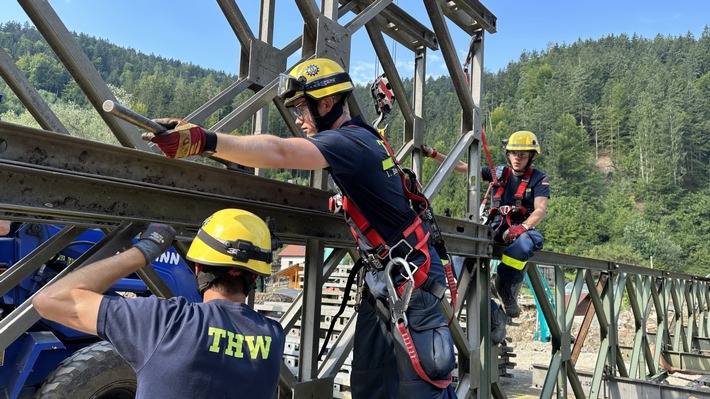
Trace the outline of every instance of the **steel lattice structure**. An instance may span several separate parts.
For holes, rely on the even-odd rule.
[[[44,130],[0,123],[0,218],[66,224],[65,230],[0,277],[0,290],[5,293],[88,227],[101,227],[111,231],[94,249],[73,263],[66,272],[124,247],[135,234],[138,225],[151,220],[172,223],[187,240],[207,215],[220,208],[235,206],[278,219],[277,234],[287,242],[307,245],[304,290],[280,320],[287,331],[301,319],[300,358],[297,375],[283,365],[280,383],[281,397],[332,397],[333,377],[352,348],[355,317],[351,318],[325,359],[318,363],[319,323],[310,322],[321,318],[321,287],[343,257],[356,254],[349,231],[341,219],[327,212],[328,187],[325,172],[312,173],[310,188],[251,175],[188,162],[166,159],[142,141],[137,127],[102,111],[102,103],[115,97],[46,0],[18,0],[22,7],[124,148],[76,139],[53,113],[5,51],[0,48],[0,74]],[[242,48],[238,80],[185,118],[199,124],[246,89],[254,92],[250,99],[209,128],[228,132],[254,117],[254,133],[268,131],[268,104],[273,104],[295,136],[302,134],[275,93],[279,74],[289,69],[288,60],[291,55],[329,57],[349,66],[353,32],[364,29],[398,100],[405,121],[402,143],[394,143],[400,161],[407,159],[420,177],[423,158],[419,146],[425,142],[424,107],[426,60],[428,52],[439,52],[445,61],[461,107],[461,125],[450,155],[423,189],[433,199],[453,171],[454,164],[465,155],[469,162],[467,216],[463,220],[439,217],[449,252],[466,258],[459,282],[458,318],[465,309],[465,321],[451,326],[459,356],[457,395],[461,398],[506,398],[498,379],[498,349],[489,345],[489,285],[491,261],[499,257],[501,249],[493,245],[490,228],[478,223],[482,79],[485,36],[496,32],[496,16],[477,0],[414,0],[401,7],[386,0],[323,0],[319,6],[312,0],[296,0],[304,25],[303,33],[281,49],[272,46],[276,0],[262,0],[258,34],[254,34],[235,0],[216,0]],[[554,303],[546,299],[542,277],[534,266],[527,269],[533,290],[541,301],[541,310],[550,328],[552,350],[540,397],[566,397],[569,388],[576,397],[623,396],[670,397],[679,394],[706,397],[710,395],[657,384],[667,376],[667,365],[710,372],[706,351],[710,349],[709,279],[571,256],[541,252],[533,260],[553,266],[557,287],[565,286],[565,271],[575,272],[570,303],[576,303],[584,284],[599,289],[590,291],[592,305],[586,317],[596,317],[601,327],[602,342],[596,367],[589,383],[585,385],[575,367],[576,355],[584,342],[581,330],[572,345],[574,307],[565,307],[564,291],[556,290]],[[0,321],[0,348],[5,348],[40,317],[27,302]],[[387,35],[410,53],[414,60],[413,95],[409,99],[384,39]],[[617,323],[624,296],[635,315],[636,337],[627,360],[618,341]],[[462,29],[470,36],[469,51],[470,79],[465,76],[448,28]],[[168,296],[172,293],[149,268],[140,274],[155,294]],[[432,30],[406,12],[409,7],[425,7]],[[645,329],[651,313],[656,315],[659,333],[653,334]],[[361,108],[352,96],[349,105],[356,115]],[[325,247],[336,249],[324,261]],[[337,22],[346,14],[351,18],[344,24]]]

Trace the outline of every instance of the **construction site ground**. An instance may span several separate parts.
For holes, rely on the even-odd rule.
[[[511,377],[504,377],[500,379],[500,385],[508,398],[526,399],[540,397],[542,386],[536,386],[533,380],[533,364],[549,365],[551,352],[551,344],[534,340],[537,323],[537,309],[533,301],[523,303],[521,317],[513,319],[513,324],[507,326],[506,334],[510,341],[507,346],[512,347],[516,357],[510,360],[517,365],[510,371]],[[599,325],[596,319],[591,324],[589,332],[576,365],[578,372],[584,370],[592,373],[598,356],[600,342]],[[618,337],[621,346],[632,346],[635,332],[632,311],[622,311],[620,315]],[[664,381],[669,384],[684,387],[701,388],[697,381],[702,376],[698,375],[674,373]],[[576,316],[572,330],[576,335],[584,316]],[[655,325],[648,325],[648,332],[655,332]],[[575,398],[572,392],[568,391],[568,398]]]
[[[550,343],[535,340],[535,334],[538,328],[537,311],[534,301],[524,299],[521,303],[522,314],[517,318],[512,320],[507,327],[506,335],[508,340],[508,345],[516,356],[510,360],[515,363],[515,367],[509,371],[510,377],[500,377],[499,383],[508,398],[539,398],[542,390],[542,381],[534,381],[533,374],[533,365],[549,366],[552,348]],[[576,365],[576,370],[592,373],[597,360],[600,342],[599,324],[595,318],[591,324]],[[619,320],[619,329],[618,334],[620,345],[625,346],[632,346],[635,333],[633,315],[629,309],[621,312]],[[700,388],[696,380],[703,376],[675,373],[665,380],[666,383],[677,386]],[[292,302],[292,296],[272,292],[257,294],[256,303],[272,302]],[[575,316],[571,334],[576,337],[584,316]],[[657,327],[651,322],[647,327],[648,333],[655,333]],[[574,398],[573,392],[567,391],[568,398]],[[346,393],[343,397],[349,397]],[[650,321],[655,319],[651,316]]]

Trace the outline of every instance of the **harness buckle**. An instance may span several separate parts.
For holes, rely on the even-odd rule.
[[[397,263],[402,269],[406,270],[413,277],[407,261],[402,258],[398,257],[390,260],[385,267],[386,282],[388,293],[388,302],[390,309],[391,319],[394,324],[398,324],[402,323],[405,327],[409,326],[406,314],[414,286],[414,279],[412,278],[408,279],[404,286],[403,293],[401,297],[398,295],[396,287],[391,274],[392,273],[392,269]]]
[[[391,253],[392,248],[385,246],[387,245],[378,244],[373,250],[374,254],[380,259],[385,259],[386,256]]]
[[[508,205],[503,205],[498,208],[500,214],[505,216],[506,215],[511,212],[515,209],[515,207]]]
[[[370,271],[378,270],[381,270],[385,267],[380,260],[375,254],[370,253],[365,256],[366,260],[367,258],[367,263],[373,270]]]

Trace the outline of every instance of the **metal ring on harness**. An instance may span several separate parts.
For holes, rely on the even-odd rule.
[[[393,246],[390,247],[388,253],[388,258],[390,259],[390,263],[396,259],[400,259],[404,261],[403,262],[404,268],[408,275],[400,273],[405,279],[413,281],[414,275],[418,270],[419,266],[410,263],[405,260],[409,258],[409,255],[413,253],[414,249],[406,240],[402,239]],[[403,243],[410,249],[406,254],[406,255],[394,258],[392,257],[393,251]],[[415,267],[412,271],[409,267],[410,265]]]

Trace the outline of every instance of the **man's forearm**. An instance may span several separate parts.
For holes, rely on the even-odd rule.
[[[316,170],[328,167],[324,157],[314,144],[304,138],[290,138],[286,139],[266,134],[251,136],[234,136],[219,133],[215,157],[250,167],[267,168],[282,168],[308,170]]]
[[[33,297],[33,305],[41,316],[87,333],[96,334],[96,319],[103,292],[120,279],[132,273],[145,266],[146,260],[141,251],[134,247],[124,252],[96,262],[74,271],[45,287]]]
[[[545,215],[545,212],[537,210],[530,214],[530,215],[524,222],[528,228],[532,229],[533,228],[534,228],[541,222]]]
[[[468,164],[462,161],[458,161],[455,165],[454,168],[454,172],[464,174],[468,172]],[[435,154],[431,154],[434,155],[432,158],[441,164],[445,161],[447,156],[444,154],[438,152]]]
[[[146,265],[146,260],[142,253],[136,248],[130,248],[128,250],[105,259],[100,260],[75,271],[47,287],[49,289],[55,287],[56,290],[63,290],[75,288],[83,289],[101,294],[105,292],[109,287],[122,278],[138,270]]]
[[[214,155],[220,158],[247,166],[252,167],[261,167],[266,168],[275,167],[282,162],[282,155],[278,149],[278,138],[270,135],[246,136],[234,136],[220,133],[218,134],[216,151]]]

